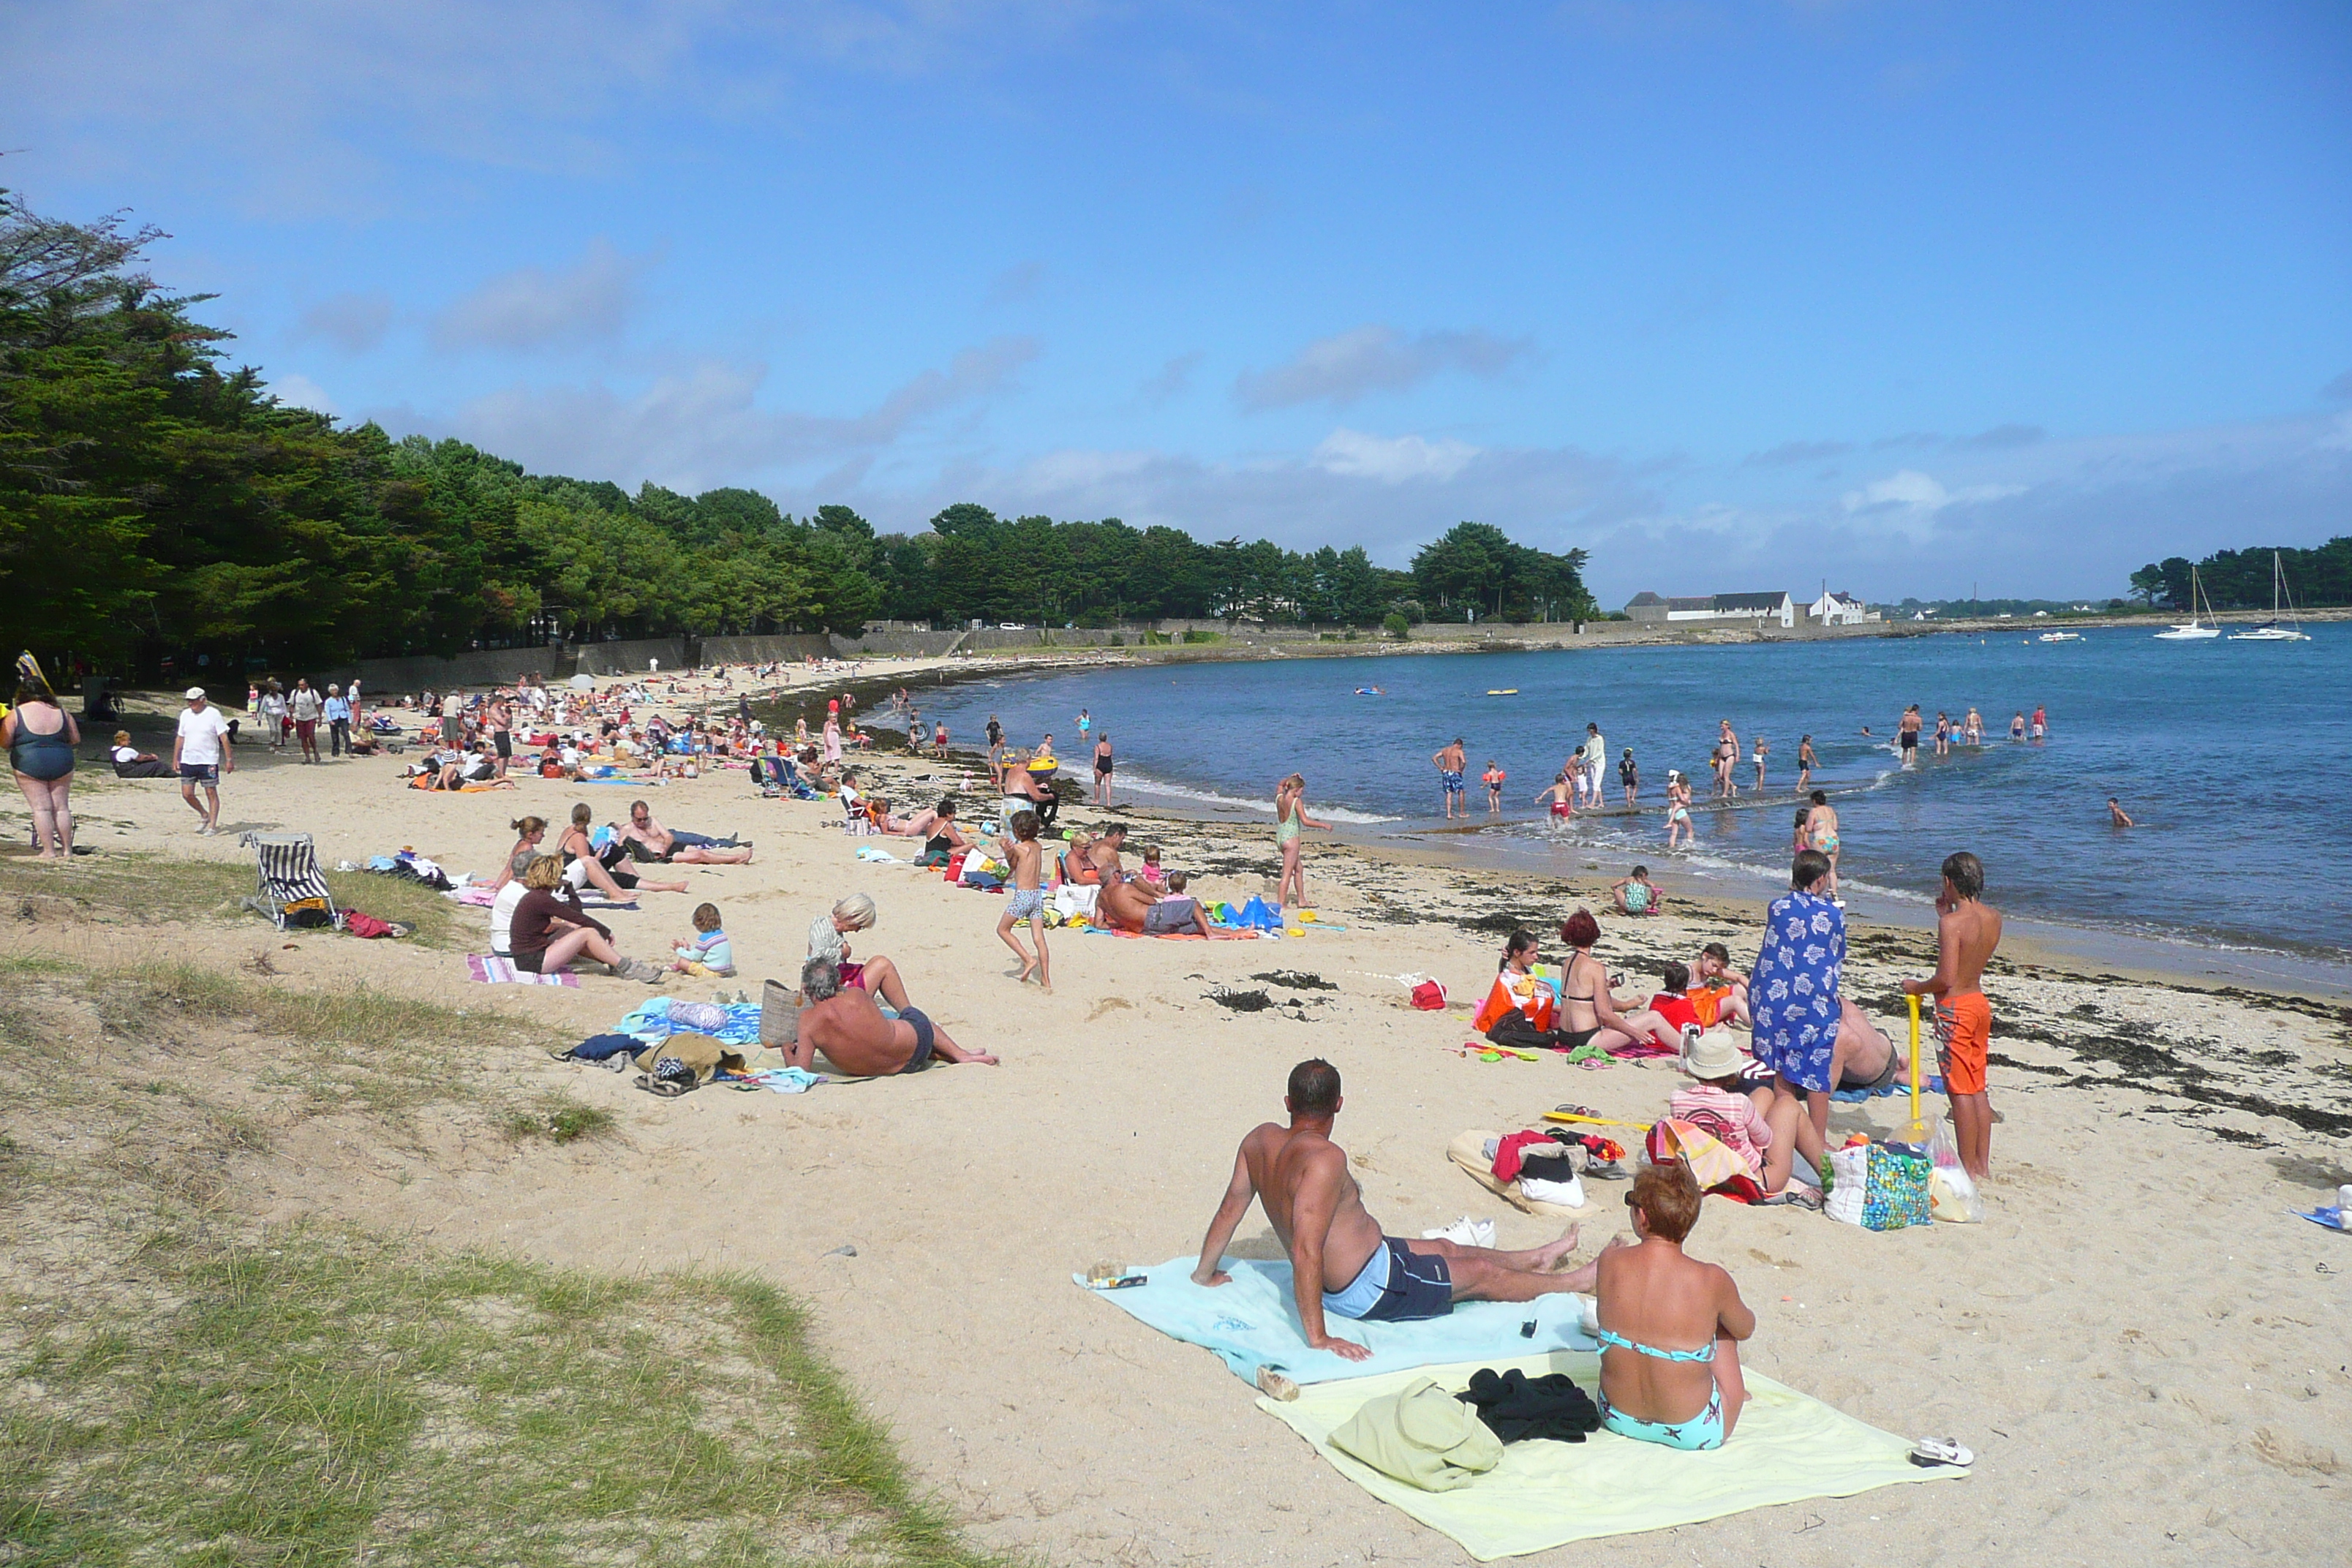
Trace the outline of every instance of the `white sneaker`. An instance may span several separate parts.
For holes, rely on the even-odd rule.
[[[1476,1219],[1465,1215],[1442,1228],[1423,1232],[1423,1239],[1444,1239],[1461,1246],[1492,1249],[1496,1237],[1495,1221],[1488,1219]]]

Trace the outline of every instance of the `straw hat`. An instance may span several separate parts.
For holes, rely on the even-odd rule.
[[[1715,1079],[1737,1075],[1744,1064],[1744,1058],[1731,1030],[1719,1025],[1704,1031],[1687,1046],[1683,1063],[1683,1069],[1696,1079]]]

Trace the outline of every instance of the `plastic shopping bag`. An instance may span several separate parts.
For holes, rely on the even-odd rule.
[[[1984,1214],[1982,1198],[1961,1162],[1948,1120],[1939,1119],[1929,1140],[1928,1151],[1933,1168],[1929,1184],[1929,1196],[1933,1219],[1955,1223],[1980,1223]]]

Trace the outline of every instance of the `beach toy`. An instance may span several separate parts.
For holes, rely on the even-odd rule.
[[[1923,1129],[1919,1108],[1920,1077],[1920,1013],[1919,997],[1915,994],[1906,996],[1908,1005],[1910,1060],[1909,1085],[1912,1134],[1915,1140],[1921,1135]]]

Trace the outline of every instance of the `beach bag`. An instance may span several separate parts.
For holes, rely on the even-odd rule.
[[[1442,1011],[1447,1006],[1447,993],[1442,984],[1433,979],[1423,979],[1411,988],[1411,1001],[1415,1009],[1426,1011]]]
[[[1679,1158],[1687,1165],[1701,1192],[1717,1192],[1747,1203],[1759,1201],[1764,1194],[1739,1154],[1714,1135],[1688,1121],[1666,1119],[1654,1123],[1645,1140],[1645,1152],[1652,1165],[1663,1165]]]
[[[1985,1215],[1981,1195],[1963,1165],[1948,1120],[1939,1119],[1929,1140],[1928,1152],[1932,1167],[1928,1184],[1929,1208],[1933,1220],[1953,1223],[1980,1223]]]
[[[1539,1033],[1551,1030],[1557,1018],[1550,985],[1531,974],[1515,983],[1507,971],[1500,971],[1473,1021],[1473,1027],[1483,1034],[1489,1033],[1513,1013],[1523,1015],[1527,1027]]]
[[[1879,1144],[1856,1144],[1830,1152],[1831,1179],[1823,1210],[1831,1218],[1876,1232],[1931,1223],[1927,1194],[1929,1162]]]
[[[781,1048],[797,1043],[797,1022],[802,1005],[802,993],[771,978],[763,984],[759,1040],[763,1047]]]

